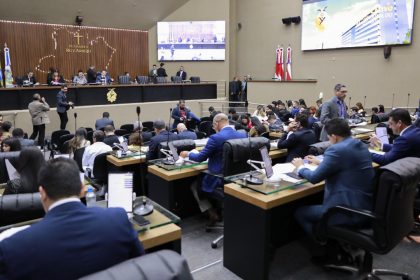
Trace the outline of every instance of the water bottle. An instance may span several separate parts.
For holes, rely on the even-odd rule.
[[[86,206],[88,207],[92,207],[96,206],[96,196],[93,190],[93,187],[89,185],[87,193],[85,199],[86,197]]]

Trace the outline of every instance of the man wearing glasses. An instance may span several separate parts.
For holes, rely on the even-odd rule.
[[[340,118],[347,119],[348,117],[346,104],[345,104],[344,100],[347,94],[347,89],[345,85],[341,84],[337,84],[334,88],[335,96],[328,101],[323,104],[321,113],[320,120],[323,126],[320,137],[320,141],[328,141],[327,133],[324,128],[327,123],[332,119],[336,118]]]

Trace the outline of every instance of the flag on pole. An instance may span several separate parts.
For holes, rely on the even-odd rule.
[[[284,56],[284,52],[283,48],[278,47],[276,50],[276,66],[275,79],[282,80],[284,79],[284,68],[283,70],[284,64],[284,59],[283,61]]]
[[[292,71],[291,67],[292,61],[292,50],[290,46],[287,49],[287,57],[285,71],[285,80],[291,80],[292,78]]]
[[[3,76],[1,64],[1,59],[0,61],[0,87],[3,87]]]
[[[11,65],[10,53],[9,48],[8,49],[6,42],[5,45],[4,51],[5,61],[5,71],[4,69],[5,77],[5,86],[6,88],[11,87],[13,87],[13,78],[12,74]]]

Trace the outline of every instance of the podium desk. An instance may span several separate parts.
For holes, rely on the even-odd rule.
[[[294,219],[294,213],[295,209],[303,205],[322,203],[324,184],[323,182],[315,185],[308,183],[296,186],[292,188],[273,193],[268,195],[256,192],[250,189],[244,188],[237,184],[231,183],[224,186],[225,197],[224,204],[224,233],[223,258],[225,267],[243,279],[252,279],[259,280],[268,279],[270,262],[270,248],[277,247],[293,240],[299,235],[300,230]]]

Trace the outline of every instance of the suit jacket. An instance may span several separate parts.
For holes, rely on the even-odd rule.
[[[398,137],[394,140],[393,144],[384,144],[383,147],[384,155],[381,155],[372,153],[372,160],[377,163],[381,165],[385,165],[402,158],[407,157],[420,157],[420,128],[413,125],[405,130],[403,134]]]
[[[290,134],[288,138],[286,132],[278,143],[278,149],[288,149],[288,153],[286,161],[291,162],[294,158],[298,157],[302,158],[308,154],[309,146],[317,142],[315,134],[311,129],[304,128]]]
[[[178,139],[189,139],[196,140],[197,138],[197,137],[196,133],[192,131],[185,130],[179,133],[178,134]]]
[[[181,80],[186,80],[187,74],[185,71],[182,71],[182,75],[181,76],[181,71],[177,71],[176,76],[179,76],[183,79]]]
[[[181,122],[180,118],[181,116],[179,106],[178,106],[172,110],[171,117],[174,119],[173,128],[177,128],[175,127]],[[186,118],[188,119],[192,119],[191,112],[189,109],[185,107],[184,109],[186,112]]]
[[[89,68],[87,71],[87,82],[90,83],[96,83],[96,80],[97,74],[94,70]]]
[[[111,80],[110,76],[107,74],[105,77],[105,83],[107,84],[111,84],[112,81]],[[101,77],[102,77],[100,73],[96,78],[96,83],[102,83]]]
[[[39,125],[51,123],[50,122],[47,112],[50,110],[48,103],[37,100],[33,100],[28,106],[29,112],[31,116],[32,120],[32,123],[34,126]]]
[[[374,173],[371,157],[367,147],[364,143],[359,140],[348,137],[339,143],[332,145],[325,151],[323,160],[316,170],[312,171],[308,168],[304,168],[299,171],[299,175],[307,179],[314,184],[325,180],[325,188],[323,204],[323,210],[325,211],[329,208],[339,205],[349,206],[362,209],[371,210],[373,207],[373,198],[372,200]],[[355,221],[346,216],[336,217],[335,222],[345,223]]]
[[[126,260],[143,254],[143,249],[138,239],[138,234],[131,225],[124,210],[120,208],[88,208],[79,202],[69,202],[58,206],[47,212],[43,220],[27,229],[20,232],[0,242],[0,275],[8,279],[75,279],[104,269]]]
[[[157,76],[162,77],[167,77],[167,74],[165,68],[161,67],[157,69]]]
[[[241,81],[231,81],[229,84],[229,89],[230,95],[238,95],[240,93],[241,87]]]
[[[178,140],[178,136],[177,135],[172,133],[165,130],[163,130],[157,135],[156,135],[150,139],[149,145],[149,149],[146,156],[147,160],[157,159],[159,157],[160,145],[161,142],[166,142],[169,138],[169,142],[174,140]],[[168,135],[169,133],[169,137],[168,139]]]
[[[59,91],[57,95],[57,112],[59,113],[63,113],[67,111],[70,107],[67,101],[67,97],[64,93],[63,91]]]
[[[246,134],[238,132],[231,127],[223,127],[223,129],[217,133],[210,136],[206,145],[203,150],[200,151],[200,153],[190,153],[189,159],[198,162],[202,162],[208,159],[208,169],[210,173],[215,174],[222,174],[223,170],[223,144],[228,140],[233,139],[246,138]],[[203,178],[202,188],[204,192],[213,192],[215,188],[219,187],[223,185],[223,179],[207,174]]]
[[[112,120],[108,118],[102,118],[97,120],[96,119],[95,125],[95,129],[98,130],[108,125],[110,125],[114,126],[113,120]]]
[[[327,134],[324,127],[325,127],[326,123],[327,123],[332,119],[340,117],[339,110],[339,108],[336,102],[337,101],[337,97],[333,96],[335,97],[332,98],[328,101],[322,104],[322,108],[321,112],[320,121],[323,126],[323,128],[321,132],[320,139],[322,141],[327,141],[328,139]],[[344,118],[348,118],[348,115],[346,110]],[[345,102],[343,100],[344,106],[346,106]]]

